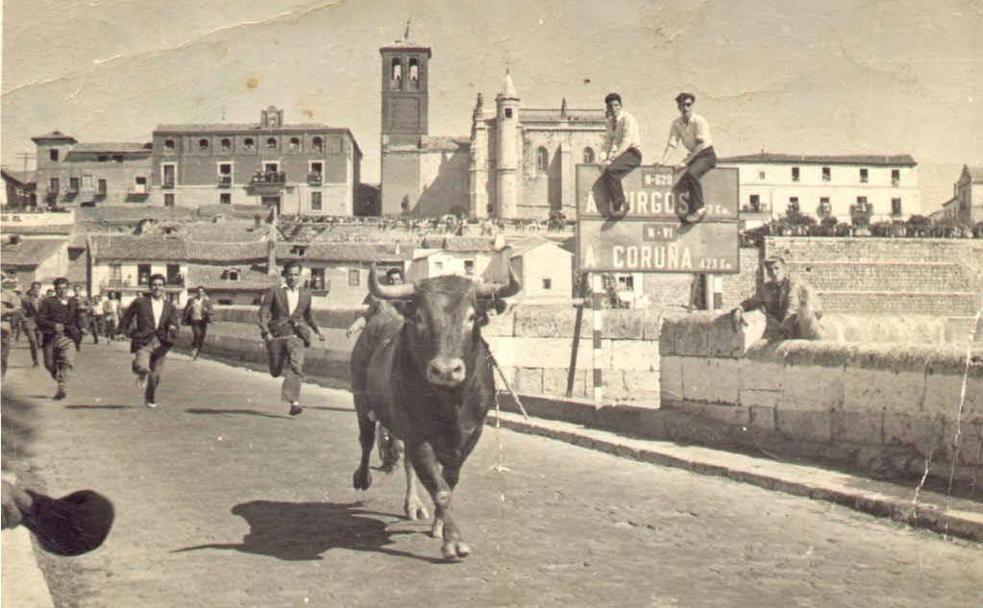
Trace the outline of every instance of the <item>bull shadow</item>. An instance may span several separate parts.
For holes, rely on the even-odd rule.
[[[234,551],[267,556],[286,561],[319,561],[324,552],[334,549],[375,552],[393,556],[419,560],[435,564],[448,563],[441,559],[426,557],[387,547],[394,543],[393,536],[401,534],[415,534],[415,531],[390,531],[385,522],[372,516],[387,516],[363,508],[363,502],[341,503],[319,502],[294,503],[257,500],[239,504],[231,509],[232,514],[242,517],[251,528],[240,543],[220,543],[199,545],[173,550],[177,553],[209,549]]]

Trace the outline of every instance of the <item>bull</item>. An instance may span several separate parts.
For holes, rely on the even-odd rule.
[[[353,475],[353,486],[359,490],[368,490],[372,481],[369,463],[378,421],[405,445],[406,497],[404,508],[409,519],[428,516],[416,493],[416,476],[430,495],[434,506],[433,537],[442,539],[442,555],[451,560],[471,553],[451,515],[451,501],[463,464],[479,440],[488,410],[495,404],[495,388],[491,354],[479,331],[487,321],[488,310],[501,299],[515,295],[522,287],[510,268],[508,284],[478,284],[461,276],[444,276],[401,285],[381,286],[373,269],[368,279],[371,295],[383,301],[399,301],[400,310],[385,305],[370,319],[354,347],[351,360],[352,393],[358,418],[361,460]]]

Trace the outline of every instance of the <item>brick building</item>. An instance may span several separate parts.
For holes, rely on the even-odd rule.
[[[152,187],[151,203],[167,206],[188,206],[250,204],[276,208],[279,214],[328,215],[352,215],[360,177],[361,152],[351,132],[345,128],[335,128],[322,124],[285,124],[282,110],[271,106],[261,112],[259,123],[233,124],[229,123],[161,125],[153,132]]]
[[[523,108],[511,76],[507,71],[493,108],[486,108],[480,94],[473,109],[471,136],[441,137],[428,135],[428,102],[430,47],[403,39],[380,49],[382,67],[381,82],[382,215],[404,214],[432,216],[451,214],[483,218],[515,219],[521,218],[546,220],[552,212],[564,211],[569,218],[575,215],[575,164],[594,162],[599,156],[605,133],[604,109],[568,110],[565,99],[559,108]]]
[[[854,212],[868,208],[871,222],[904,219],[922,212],[916,161],[909,155],[858,155],[838,156],[762,153],[758,154],[720,158],[719,165],[727,167],[735,167],[739,170],[740,208],[745,213],[769,213],[772,218],[782,216],[792,209],[817,218],[830,216],[849,223]]]

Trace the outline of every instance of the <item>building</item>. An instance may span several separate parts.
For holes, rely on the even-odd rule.
[[[547,220],[552,212],[565,212],[567,217],[575,216],[575,166],[579,163],[593,163],[599,157],[605,134],[604,109],[568,110],[565,99],[559,108],[524,108],[511,76],[507,71],[500,92],[496,95],[494,108],[486,108],[480,93],[473,110],[471,136],[441,137],[428,135],[429,63],[433,54],[428,46],[403,39],[380,49],[382,69],[381,84],[382,214],[390,216],[405,214],[421,216],[457,215],[482,218]]]
[[[31,209],[37,206],[36,194],[36,171],[18,171],[2,169],[0,174],[5,184],[5,192],[4,207],[5,211],[17,209]]]
[[[535,237],[512,245],[508,248],[508,255],[511,265],[522,285],[522,290],[519,295],[524,302],[533,301],[569,300],[573,295],[574,255],[573,250],[574,244],[572,239],[563,243],[539,237]]]
[[[19,234],[5,234],[3,236],[1,265],[3,273],[17,278],[20,288],[25,292],[33,281],[40,281],[44,287],[50,286],[55,278],[68,276],[69,272],[68,238],[25,238]]]
[[[964,166],[959,178],[953,187],[953,198],[943,204],[942,216],[949,221],[954,221],[967,225],[974,226],[978,223],[983,222],[983,166]]]
[[[207,205],[262,205],[288,215],[352,215],[360,179],[361,151],[349,129],[309,123],[285,124],[283,111],[271,106],[261,112],[259,123],[240,123],[159,125],[153,132],[151,203],[171,207],[199,207]]]
[[[140,202],[146,202],[150,192],[151,144],[129,143],[79,143],[75,138],[57,131],[32,138],[36,146],[36,194],[42,204],[51,207],[109,205]]]
[[[909,155],[860,155],[836,156],[776,154],[763,152],[759,154],[721,158],[718,165],[739,169],[740,211],[751,214],[770,213],[771,218],[778,218],[792,210],[817,218],[834,217],[843,222],[850,222],[855,213],[869,212],[871,222],[901,220],[922,212],[916,161]]]
[[[421,247],[414,250],[410,267],[407,276],[407,281],[417,281],[428,278],[447,275],[458,275],[488,281],[500,280],[504,273],[502,262],[505,243],[504,238],[458,237],[428,237],[421,242]]]

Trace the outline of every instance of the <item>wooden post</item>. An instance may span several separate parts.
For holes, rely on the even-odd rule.
[[[603,324],[603,300],[606,295],[603,288],[602,274],[596,273],[590,273],[592,292],[592,339],[593,397],[596,402],[601,402],[603,398],[603,350],[602,346]]]

